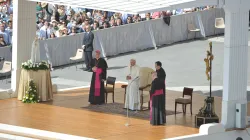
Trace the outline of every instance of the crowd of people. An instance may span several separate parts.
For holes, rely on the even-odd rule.
[[[13,7],[12,0],[3,0],[1,1],[0,2],[0,47],[5,47],[3,46],[11,45],[12,43],[12,28],[13,12]]]
[[[73,7],[60,5],[56,5],[38,2],[36,7],[37,21],[37,36],[42,39],[46,39],[59,37],[63,36],[74,35],[78,33],[86,32],[86,27],[90,25],[92,30],[97,30],[116,27],[116,26],[120,26],[126,24],[136,23],[153,19],[161,18],[165,16],[177,15],[185,13],[192,12],[200,10],[204,10],[212,8],[212,6],[210,6],[195,8],[184,9],[169,11],[164,11],[151,13],[139,14],[131,15],[133,14],[119,13],[105,11]]]
[[[191,12],[213,8],[212,6],[201,7],[197,8],[182,9],[170,11],[165,11],[150,13],[131,15],[133,14],[119,13],[105,11],[74,7],[59,5],[37,2],[36,8],[37,28],[36,34],[39,39],[47,39],[59,37],[63,36],[74,35],[78,33],[86,32],[86,27],[91,25],[91,30],[97,30],[116,27],[117,26],[134,23],[138,23],[138,22],[161,18],[165,16],[177,15]],[[12,44],[12,31],[13,9],[13,0],[0,0],[0,48]]]

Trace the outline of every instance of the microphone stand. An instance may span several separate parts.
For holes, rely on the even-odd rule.
[[[124,125],[128,127],[129,125],[130,127],[130,123],[129,112],[129,101],[128,96],[129,98],[128,93],[126,93],[126,99],[127,107],[126,105],[127,109],[127,123]],[[139,78],[140,77],[136,77],[136,78],[132,80],[130,84],[134,82],[135,80]],[[128,82],[129,84],[129,81]]]
[[[128,97],[128,93],[126,93],[126,102],[127,106],[126,104],[127,110],[127,123],[125,125],[127,128],[130,124],[129,113],[128,107],[129,109],[129,102]]]

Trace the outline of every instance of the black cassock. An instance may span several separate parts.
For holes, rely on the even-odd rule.
[[[164,104],[166,103],[165,99],[166,101],[166,92],[165,94],[166,90],[165,91],[166,87],[165,83],[166,75],[166,74],[164,69],[162,68],[158,69],[160,70],[156,70],[157,74],[157,77],[161,80],[162,80],[163,83],[164,81],[164,91],[163,89],[164,93]],[[166,106],[164,106],[164,107],[165,107]]]
[[[104,80],[106,80],[107,70],[108,67],[106,62],[103,58],[99,58],[98,61],[95,57],[92,62],[92,68],[95,67],[97,67],[97,70],[95,71],[93,71],[91,82],[89,97],[89,100],[90,104],[101,104],[105,103],[105,97]]]
[[[165,83],[159,78],[157,78],[153,80],[150,93],[150,124],[153,125],[162,125],[166,123],[166,118],[165,105],[165,101],[164,96],[165,98],[164,91]]]

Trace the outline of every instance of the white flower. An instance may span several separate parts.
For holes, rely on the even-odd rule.
[[[28,99],[28,97],[25,98]]]
[[[33,98],[30,98],[31,101]]]
[[[40,100],[37,100],[37,102],[40,102]]]
[[[26,100],[23,99],[22,101],[24,102]]]

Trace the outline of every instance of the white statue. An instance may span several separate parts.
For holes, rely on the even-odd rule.
[[[36,37],[32,44],[31,59],[32,62],[35,63],[39,63],[40,61],[40,53],[39,40],[37,36]]]

